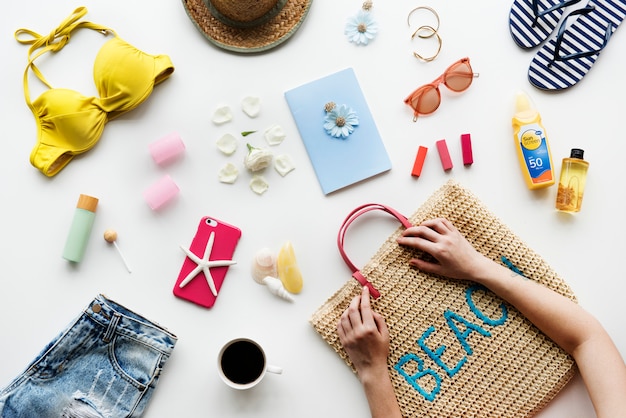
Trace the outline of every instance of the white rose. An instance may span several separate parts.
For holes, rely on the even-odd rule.
[[[244,158],[244,164],[246,168],[254,172],[264,169],[270,165],[272,161],[273,157],[272,152],[266,149],[258,148],[254,147],[247,143],[248,150],[248,154]]]

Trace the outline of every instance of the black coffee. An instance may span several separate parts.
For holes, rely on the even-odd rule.
[[[224,374],[230,381],[239,384],[247,384],[255,381],[263,372],[265,365],[264,356],[260,349],[254,344],[248,341],[242,340],[233,343],[224,350],[221,360],[221,367]]]

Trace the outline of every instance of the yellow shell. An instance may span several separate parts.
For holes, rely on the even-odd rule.
[[[286,241],[279,251],[276,263],[279,278],[283,284],[284,288],[289,292],[295,294],[299,293],[301,290],[303,285],[303,281],[301,273],[296,261],[295,255],[291,241]]]

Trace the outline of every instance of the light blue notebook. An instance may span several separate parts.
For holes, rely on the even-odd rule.
[[[391,169],[391,163],[352,67],[343,70],[285,92],[285,96],[324,194],[330,193]],[[359,123],[346,139],[335,138],[326,133],[324,128],[325,104],[331,101],[339,105],[345,104],[357,112]]]

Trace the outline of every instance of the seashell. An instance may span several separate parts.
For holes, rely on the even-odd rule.
[[[252,272],[252,276],[255,281],[260,284],[264,284],[263,279],[267,276],[277,277],[276,262],[276,258],[272,251],[268,248],[261,248],[255,255],[253,259],[251,268]]]
[[[220,125],[227,122],[231,121],[233,117],[232,112],[229,106],[219,106],[214,112],[212,118],[212,122],[215,124]]]
[[[259,97],[249,96],[242,100],[242,108],[243,112],[247,114],[249,117],[253,118],[259,115],[261,105]]]
[[[296,168],[291,158],[287,154],[283,154],[278,156],[274,160],[274,167],[279,174],[283,177],[290,172]]]
[[[219,170],[218,175],[219,181],[223,183],[233,184],[237,180],[238,174],[238,169],[233,163],[227,163]]]
[[[283,299],[288,301],[293,302],[294,300],[292,296],[284,287],[281,281],[274,277],[270,276],[266,276],[263,280],[263,284],[265,284],[270,292],[275,295]]]
[[[286,241],[279,251],[276,264],[277,264],[278,277],[287,291],[291,293],[298,293],[302,290],[303,282],[302,276],[299,268],[297,264],[295,255],[291,241]]]

